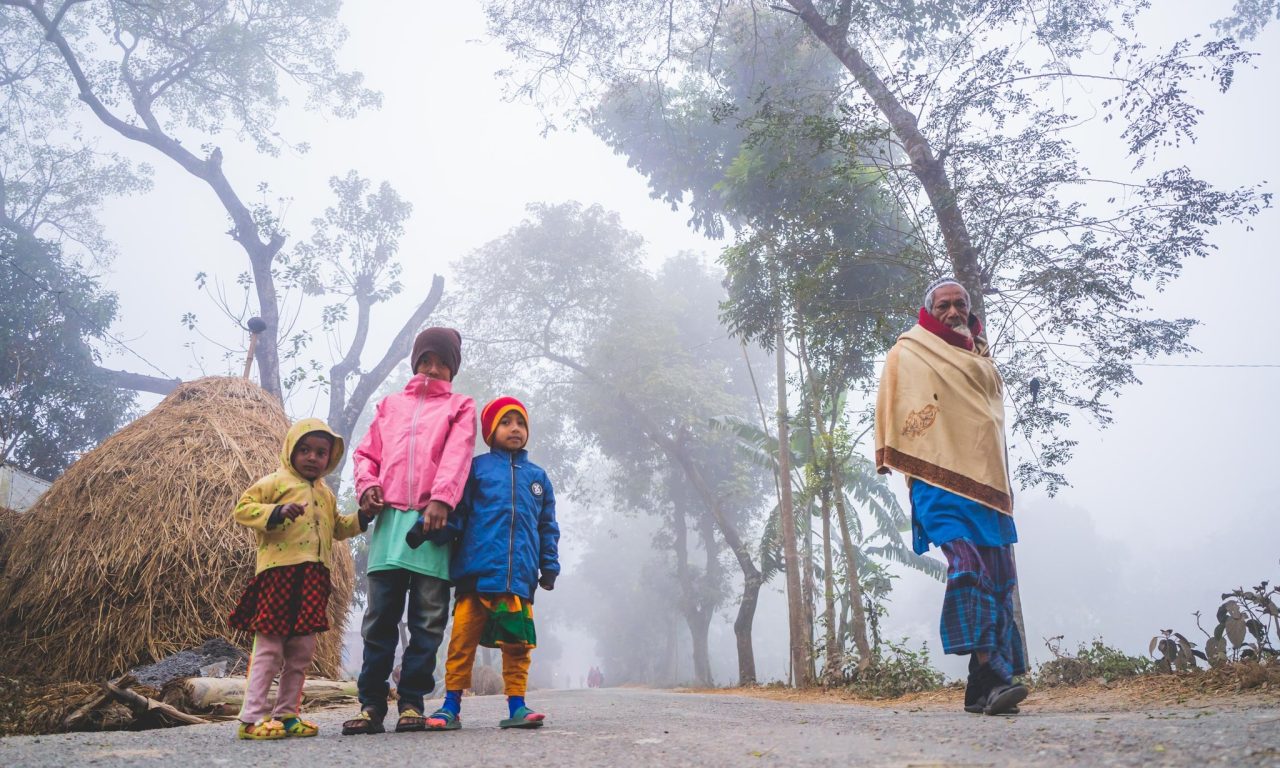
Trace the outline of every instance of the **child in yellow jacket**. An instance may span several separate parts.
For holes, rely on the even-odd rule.
[[[281,468],[255,483],[243,494],[232,513],[234,521],[256,532],[258,545],[255,574],[230,618],[230,627],[255,633],[244,702],[239,718],[238,738],[265,740],[294,736],[317,736],[317,725],[301,719],[299,708],[305,676],[316,651],[316,633],[328,630],[327,607],[331,589],[330,575],[333,541],[356,536],[369,524],[359,513],[337,515],[335,497],[322,478],[338,466],[344,451],[344,440],[319,419],[305,419],[291,426],[281,456]],[[269,687],[278,673],[280,679],[274,709],[269,704]]]

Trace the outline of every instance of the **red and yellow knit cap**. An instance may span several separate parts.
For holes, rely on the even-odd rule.
[[[481,422],[482,436],[486,444],[490,445],[499,423],[505,414],[514,411],[522,415],[527,426],[530,422],[526,408],[520,401],[513,397],[504,396],[494,399],[483,407],[481,414]]]

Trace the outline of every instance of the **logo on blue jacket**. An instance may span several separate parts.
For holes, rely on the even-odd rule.
[[[544,491],[543,486],[540,482],[535,481],[531,484],[530,488],[533,495],[538,497],[542,496]]]

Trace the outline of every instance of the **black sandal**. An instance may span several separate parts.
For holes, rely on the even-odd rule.
[[[427,729],[426,718],[416,709],[411,707],[401,711],[395,729],[396,733],[424,731]]]
[[[1018,714],[1019,710],[1018,704],[1028,696],[1028,689],[1020,684],[1010,684],[1012,685],[999,686],[991,691],[986,698],[984,713],[988,715],[995,715]]]
[[[375,717],[376,713],[364,708],[356,718],[344,722],[342,726],[342,735],[380,734],[385,732],[383,721],[385,714],[379,717]]]

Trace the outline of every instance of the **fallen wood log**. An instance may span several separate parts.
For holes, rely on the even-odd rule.
[[[102,691],[88,700],[69,714],[62,722],[62,728],[66,731],[72,731],[79,730],[86,722],[94,711],[103,706],[112,700],[113,694],[104,687]]]
[[[169,681],[160,693],[160,700],[185,712],[193,714],[219,716],[236,715],[243,704],[246,681],[244,677],[209,678],[205,677],[190,677]],[[338,681],[319,678],[306,679],[303,690],[303,703],[312,706],[347,702],[357,696],[356,683],[349,681]],[[270,696],[274,697],[277,684],[273,683]]]
[[[184,724],[207,724],[209,720],[183,712],[168,704],[142,695],[127,688],[133,683],[133,679],[130,675],[126,675],[115,682],[107,682],[103,685],[112,695],[131,709],[137,717],[141,718],[152,713],[158,713]]]

